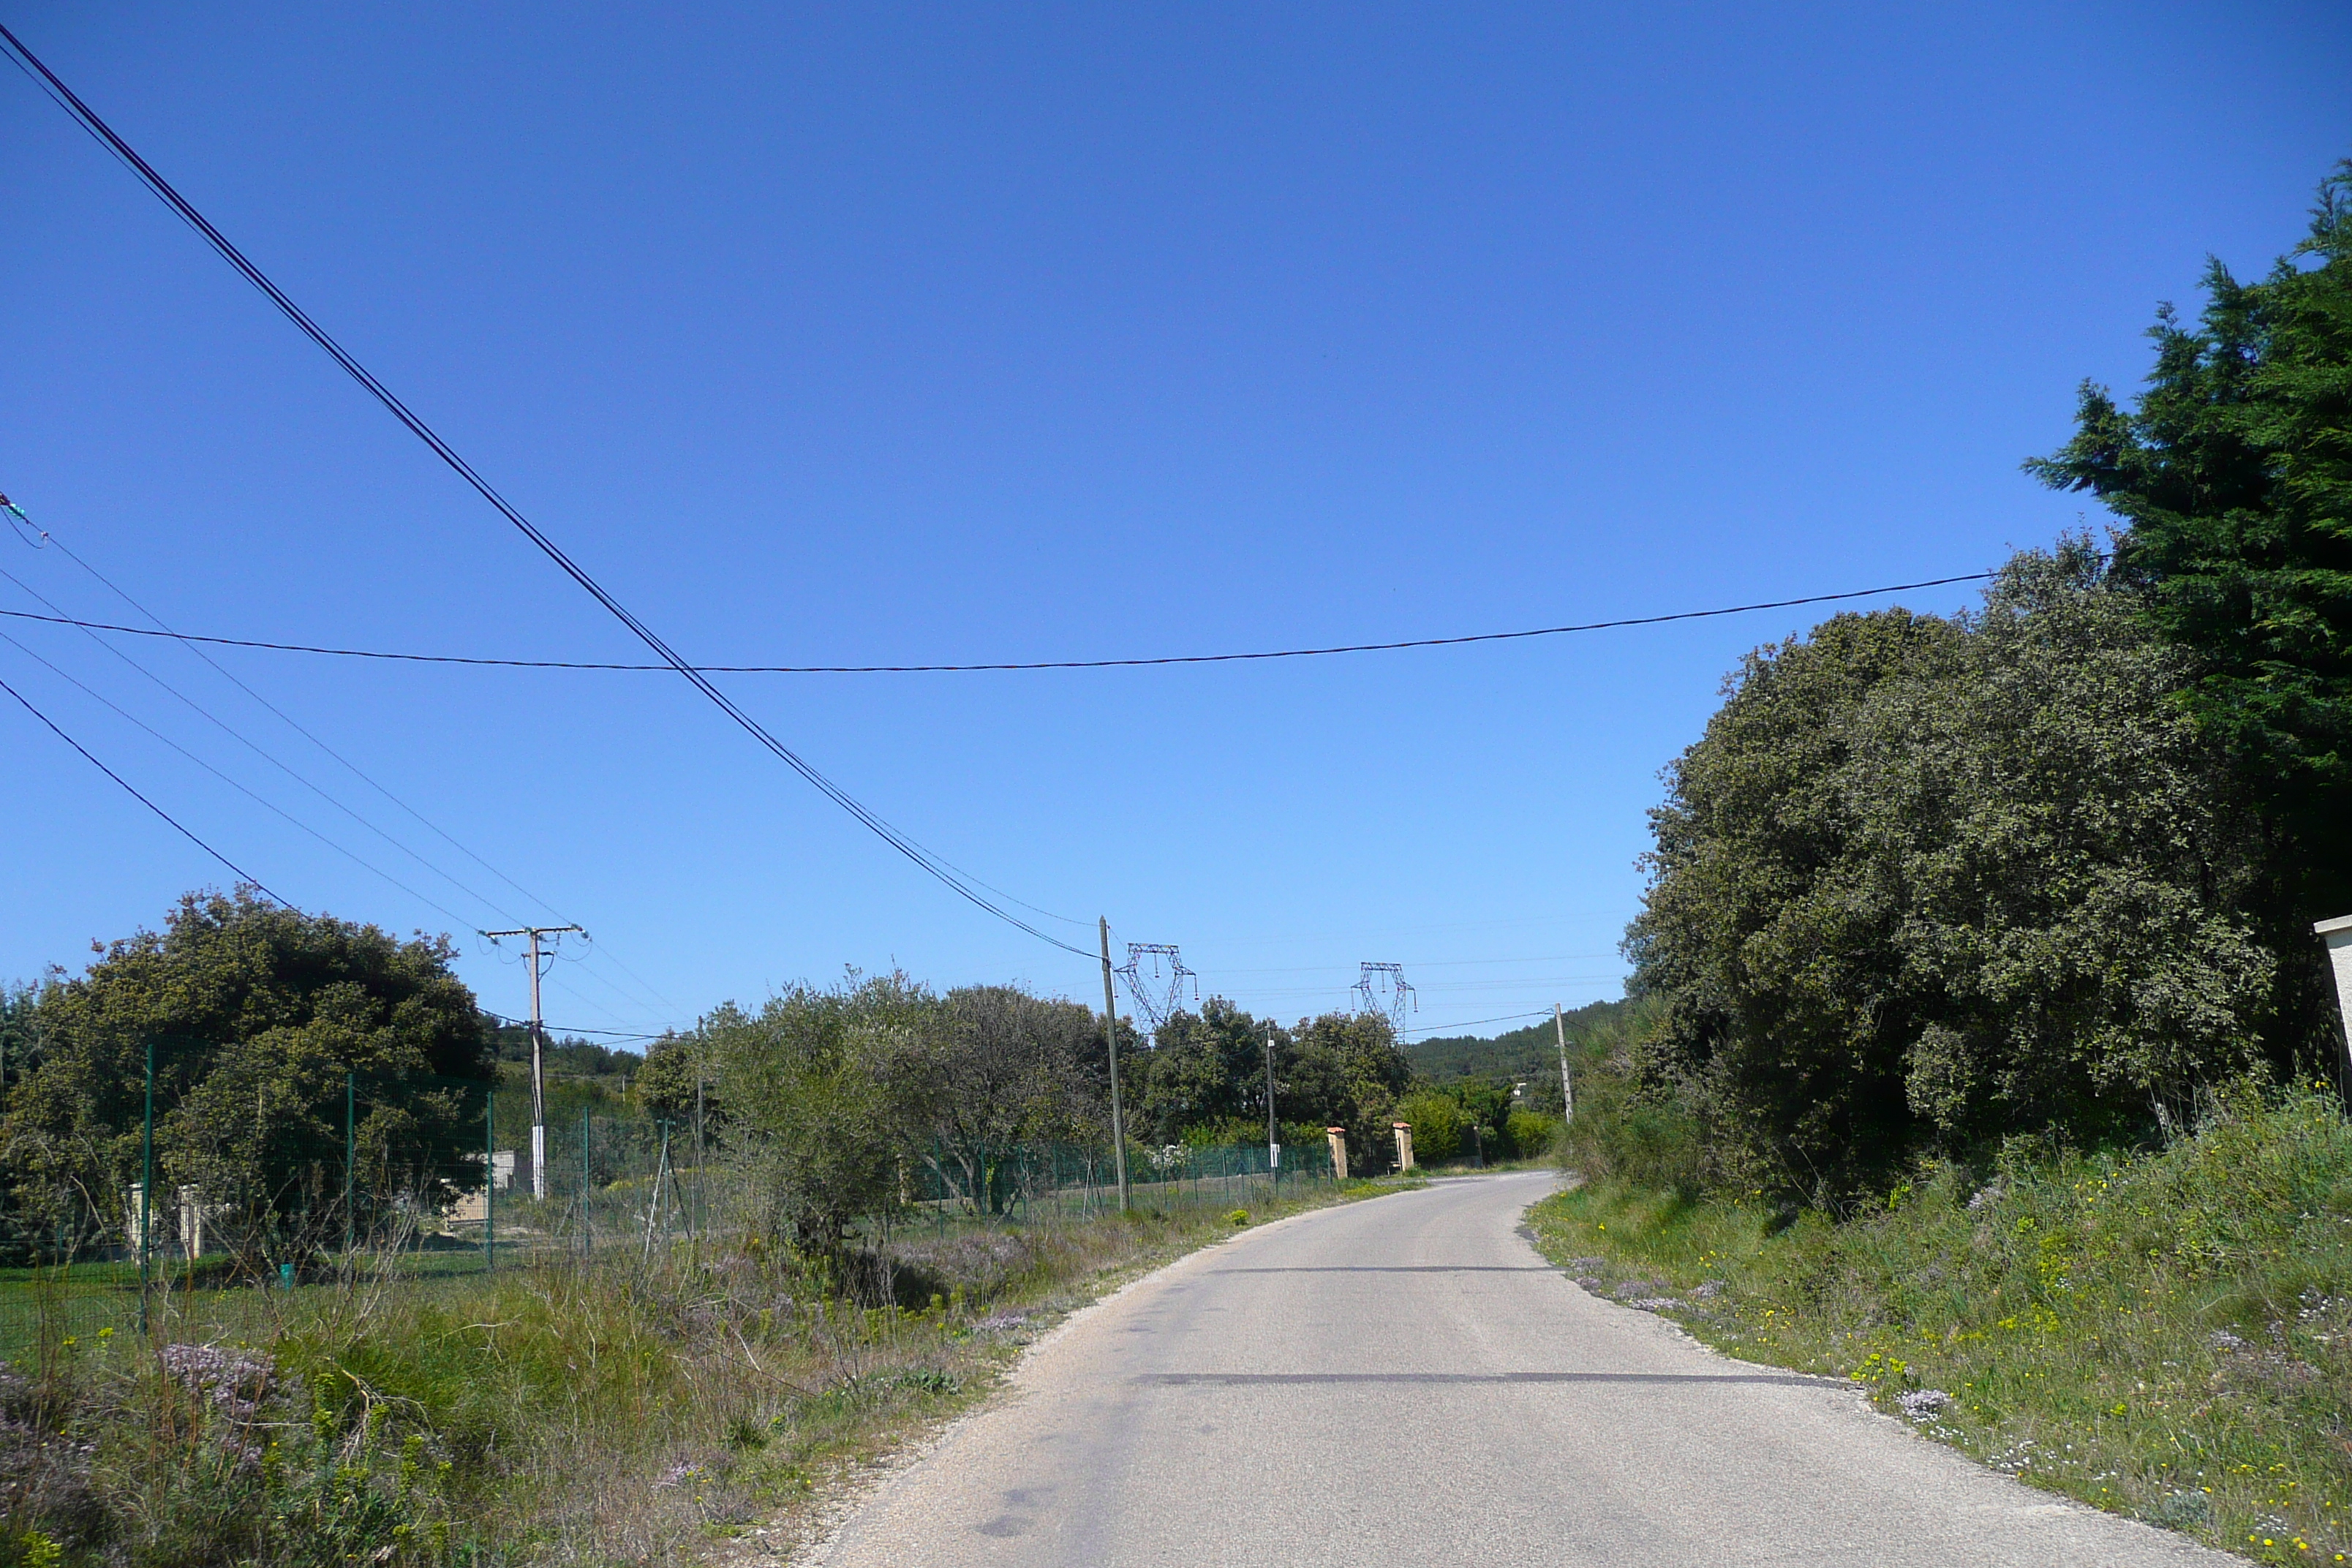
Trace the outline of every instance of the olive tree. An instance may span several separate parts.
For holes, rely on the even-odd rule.
[[[928,1023],[936,1000],[898,974],[850,980],[831,988],[797,985],[771,997],[755,1014],[729,1003],[701,1021],[697,1032],[701,1057],[729,1111],[720,1134],[762,1197],[771,1226],[812,1257],[840,1256],[854,1221],[891,1212],[899,1201],[900,1165],[921,1122],[929,1081]]]

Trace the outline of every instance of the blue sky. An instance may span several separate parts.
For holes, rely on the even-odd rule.
[[[2082,503],[2037,490],[2017,464],[2064,439],[2077,381],[2137,382],[2157,300],[2190,301],[2206,255],[2253,270],[2297,238],[2315,181],[2352,147],[2352,16],[2335,6],[964,7],[84,6],[15,5],[7,24],[264,268],[650,624],[704,662],[860,663],[1118,657],[1437,636],[1699,608],[1979,571],[2077,522]],[[884,817],[996,889],[1120,939],[1178,942],[1205,988],[1287,1018],[1345,1004],[1360,960],[1404,962],[1425,1031],[1615,994],[1658,769],[1697,733],[1741,654],[1815,617],[1789,611],[1482,647],[1153,671],[730,679],[730,692]],[[522,1009],[520,966],[467,931],[560,913],[598,939],[554,972],[547,1012],[559,1026],[648,1029],[848,964],[1099,997],[1094,969],[964,906],[799,783],[673,678],[374,666],[254,652],[214,657],[374,783],[368,784],[183,649],[9,622],[0,674],[133,784],[291,901],[398,930],[453,931],[487,1005]],[[516,658],[633,658],[629,640],[13,71],[0,74],[0,491],[180,631]],[[69,966],[226,874],[17,710],[0,710],[0,977]],[[0,538],[0,607],[136,618],[63,554]],[[136,726],[126,712],[314,831],[306,832]]]

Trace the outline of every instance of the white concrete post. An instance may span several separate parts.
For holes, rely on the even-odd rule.
[[[192,1259],[205,1256],[205,1215],[201,1187],[183,1184],[178,1190],[180,1215],[180,1238],[184,1257]]]
[[[2327,948],[2338,1004],[2339,1038],[2344,1047],[2346,1068],[2352,1070],[2352,915],[2317,922],[2313,929],[2322,938]]]
[[[1348,1156],[1344,1127],[1327,1127],[1327,1136],[1336,1180],[1342,1181],[1348,1179]]]
[[[1412,1131],[1411,1123],[1404,1121],[1394,1121],[1392,1125],[1397,1145],[1400,1169],[1408,1171],[1415,1168],[1412,1143]]]

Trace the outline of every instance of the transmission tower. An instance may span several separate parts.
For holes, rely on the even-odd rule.
[[[1417,1010],[1413,988],[1403,980],[1402,963],[1364,962],[1360,965],[1360,978],[1353,988],[1360,1001],[1361,1013],[1383,1015],[1390,1021],[1393,1032],[1402,1033],[1407,1013]]]
[[[1181,963],[1178,945],[1129,942],[1128,963],[1116,972],[1125,983],[1140,1014],[1150,1019],[1155,1042],[1158,1029],[1179,1009],[1186,982],[1192,982],[1193,1000],[1198,1001],[1197,975]]]

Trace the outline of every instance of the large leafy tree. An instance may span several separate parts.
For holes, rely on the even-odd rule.
[[[971,985],[951,990],[929,1011],[926,1159],[958,1190],[998,1211],[1012,1198],[1014,1175],[1004,1156],[1016,1145],[1092,1141],[1108,1132],[1107,1077],[1097,1071],[1097,1058],[1105,1058],[1099,1016],[1078,1003],[1040,997],[1019,985]]]
[[[1256,1142],[1264,1137],[1267,1039],[1273,1037],[1276,1114],[1282,1128],[1343,1126],[1348,1131],[1352,1169],[1379,1169],[1393,1157],[1389,1118],[1414,1075],[1385,1016],[1329,1013],[1284,1027],[1255,1016],[1221,997],[1210,999],[1198,1013],[1177,1013],[1157,1033],[1154,1049],[1140,1054],[1137,1063],[1134,1125],[1139,1134],[1164,1142]]]
[[[890,1213],[899,1202],[902,1162],[912,1155],[932,1089],[930,1029],[937,999],[899,974],[849,979],[830,988],[798,985],[772,996],[754,1014],[729,1003],[700,1022],[696,1047],[729,1113],[719,1133],[761,1193],[772,1226],[811,1256],[835,1258],[845,1252],[851,1226],[859,1218]]]
[[[357,1079],[358,1191],[383,1203],[464,1173],[478,1145],[481,1095],[493,1066],[474,996],[451,971],[446,939],[396,940],[378,928],[288,909],[242,888],[233,894],[187,895],[158,931],[143,931],[107,946],[85,973],[43,989],[33,1010],[43,1052],[6,1097],[5,1147],[26,1205],[121,1224],[126,1186],[140,1178],[148,1050],[153,1048],[158,1187],[199,1187],[224,1241],[251,1260],[341,1232],[348,1089]]]
[[[1277,1058],[1277,1107],[1282,1121],[1343,1127],[1348,1138],[1352,1170],[1360,1173],[1384,1169],[1395,1157],[1390,1126],[1397,1101],[1412,1085],[1414,1075],[1388,1019],[1381,1015],[1334,1012],[1302,1021],[1277,1040],[1287,1048]]]
[[[1660,1005],[1643,1065],[1654,1086],[1697,1107],[1721,1177],[1835,1200],[1930,1147],[1959,1152],[2016,1131],[2054,1128],[2086,1140],[2136,1135],[2184,1108],[2199,1088],[2254,1062],[2274,963],[2254,931],[2260,859],[2227,759],[2174,703],[2189,662],[2145,626],[2134,596],[2111,587],[2086,541],[2012,561],[1979,615],[1946,620],[1895,611],[1845,616],[1750,658],[1706,732],[1669,771],[1670,798],[1654,816],[1653,887],[1628,939],[1638,989]]]
[[[2258,788],[2292,920],[2352,912],[2352,161],[2324,183],[2307,237],[2258,282],[2242,283],[2216,259],[2204,276],[2205,307],[2193,325],[2165,306],[2152,329],[2156,362],[2139,398],[2126,409],[2103,386],[2083,386],[2074,437],[2057,454],[2027,466],[2050,485],[2094,493],[2128,525],[2116,542],[2116,574],[2143,592],[2149,617],[2169,640],[2196,653],[2187,703]]]
[[[1135,1116],[1139,1133],[1161,1142],[1184,1142],[1188,1133],[1223,1141],[1245,1125],[1263,1127],[1265,1115],[1265,1052],[1269,1026],[1222,997],[1211,997],[1197,1013],[1180,1011],[1156,1031],[1153,1047],[1139,1062],[1143,1081]]]

